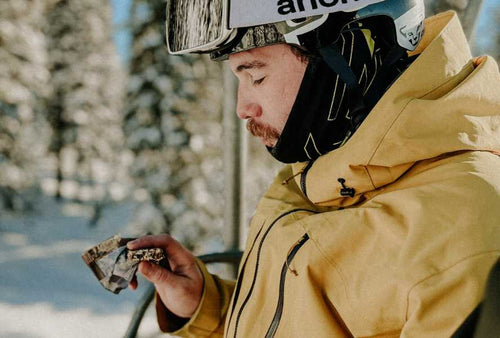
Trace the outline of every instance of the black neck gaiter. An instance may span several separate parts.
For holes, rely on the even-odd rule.
[[[300,162],[313,160],[322,155],[339,147],[345,143],[361,123],[367,113],[372,107],[365,107],[363,112],[358,112],[361,116],[351,116],[350,108],[352,103],[347,86],[333,70],[319,57],[313,57],[309,62],[297,96],[286,124],[277,144],[273,147],[268,147],[269,152],[278,160],[284,163]],[[368,30],[357,30],[344,32],[337,43],[338,50],[347,62],[358,80],[360,94],[365,95],[373,83],[382,63],[384,52],[380,47],[375,45]]]

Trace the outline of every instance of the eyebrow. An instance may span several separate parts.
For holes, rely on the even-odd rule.
[[[264,62],[256,60],[253,61],[245,62],[241,64],[236,68],[236,72],[238,73],[244,70],[259,68],[262,68],[268,65]]]

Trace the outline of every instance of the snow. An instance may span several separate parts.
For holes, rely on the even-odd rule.
[[[113,315],[113,314],[102,315],[94,313],[88,308],[77,308],[65,310],[58,310],[57,307],[50,303],[37,303],[26,305],[21,305],[13,306],[10,304],[0,303],[0,311],[3,315],[0,333],[2,337],[80,337],[116,337],[123,336],[124,329],[116,330],[120,328],[130,319],[129,315],[125,313]],[[155,332],[154,328],[150,326],[148,332]]]
[[[0,337],[10,338],[31,337],[49,338],[68,337],[76,338],[101,337],[105,338],[122,337],[128,326],[135,307],[143,293],[144,287],[134,292],[128,289],[116,295],[104,289],[81,259],[81,254],[91,246],[118,233],[127,236],[126,226],[135,207],[134,203],[125,203],[108,207],[104,209],[102,218],[96,227],[89,227],[90,212],[86,209],[74,204],[59,204],[49,197],[43,197],[39,202],[34,212],[18,215],[1,212],[0,217],[0,298]],[[153,311],[149,311],[142,324],[139,337],[154,337],[158,331]],[[139,283],[144,285],[144,280],[140,279]]]

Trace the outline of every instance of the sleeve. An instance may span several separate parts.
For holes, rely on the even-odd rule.
[[[500,253],[496,251],[470,257],[456,264],[441,272],[437,272],[416,284],[409,292],[408,297],[407,320],[401,333],[401,337],[451,337],[469,315],[482,300],[486,281],[489,273]]]
[[[219,277],[210,274],[203,263],[199,261],[197,261],[204,278],[204,288],[201,300],[199,305],[193,316],[188,320],[177,317],[166,308],[157,294],[156,299],[156,308],[157,318],[161,331],[177,336],[184,337],[223,337],[225,320],[229,305],[234,288],[235,282],[221,279]]]

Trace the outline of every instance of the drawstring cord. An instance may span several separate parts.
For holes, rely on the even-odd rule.
[[[303,168],[300,170],[295,174],[282,181],[282,185],[286,185],[293,179],[298,176],[302,174],[307,167],[307,165],[305,165],[304,168]]]
[[[303,170],[303,169],[301,170],[295,174],[288,178],[282,181],[282,185],[286,185],[293,179],[298,176],[302,174]]]

